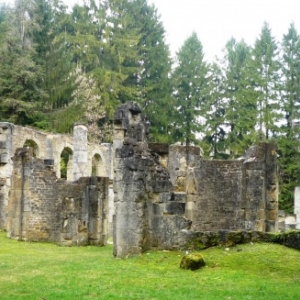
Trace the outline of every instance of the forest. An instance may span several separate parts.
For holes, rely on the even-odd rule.
[[[272,30],[267,23],[262,24],[261,31],[253,46],[230,37],[224,48],[223,55],[211,63],[205,61],[203,47],[196,33],[191,33],[178,51],[175,58],[171,58],[170,50],[165,39],[166,33],[155,6],[148,4],[147,0],[90,0],[68,9],[61,0],[15,0],[14,6],[0,5],[0,120],[35,127],[42,130],[62,133],[71,132],[74,122],[84,122],[95,135],[100,132],[99,142],[110,142],[109,125],[115,107],[130,100],[139,103],[150,122],[152,141],[169,143],[178,142],[188,145],[199,145],[203,150],[203,156],[215,159],[233,159],[241,156],[248,147],[261,141],[272,141],[278,144],[278,170],[280,185],[280,209],[293,213],[293,195],[295,186],[300,186],[300,154],[299,150],[300,116],[300,36],[292,22],[279,42],[272,35]]]

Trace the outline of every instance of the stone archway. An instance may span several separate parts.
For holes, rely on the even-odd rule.
[[[72,172],[71,168],[71,164],[72,160],[73,152],[69,147],[65,147],[62,151],[60,157],[60,178],[70,180]]]
[[[28,147],[33,149],[33,156],[35,157],[39,157],[39,148],[37,144],[34,140],[30,139],[27,139],[24,144],[23,147]]]
[[[93,156],[92,161],[92,172],[91,176],[105,177],[105,168],[104,163],[100,154],[97,153]]]

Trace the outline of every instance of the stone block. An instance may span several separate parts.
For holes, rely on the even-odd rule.
[[[166,212],[167,214],[176,215],[184,215],[185,213],[185,203],[175,202],[170,202],[166,204]]]
[[[200,268],[205,266],[205,262],[203,257],[201,254],[197,253],[193,253],[193,254],[184,255],[180,263],[180,268],[183,269],[190,270],[194,271],[200,269]]]

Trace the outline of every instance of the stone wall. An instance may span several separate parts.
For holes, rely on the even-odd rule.
[[[187,197],[186,208],[186,216],[193,221],[192,230],[199,231],[228,229],[233,230],[243,229],[259,231],[277,231],[278,193],[276,167],[276,148],[274,144],[262,143],[254,147],[239,160],[209,160],[201,159],[194,167],[189,165],[186,177],[186,193]]]
[[[71,183],[64,180],[58,180],[55,173],[51,167],[47,166],[43,160],[34,157],[31,149],[23,148],[19,148],[13,158],[14,168],[11,180],[11,185],[8,209],[7,231],[9,237],[21,240],[36,241],[49,241],[64,245],[105,244],[107,236],[108,192],[108,178],[91,177],[87,178],[81,178],[76,182]]]
[[[0,125],[0,229],[6,229],[7,215],[8,197],[10,188],[11,176],[13,167],[11,159],[13,155],[12,138],[13,140],[13,125],[9,123],[3,122]]]
[[[73,136],[44,133],[3,122],[0,127],[0,228],[7,230],[10,237],[23,240],[51,241],[66,245],[94,243],[105,244],[107,237],[113,235],[114,245],[114,254],[119,257],[140,253],[148,248],[177,249],[189,241],[189,237],[204,231],[241,230],[253,230],[261,232],[273,232],[277,230],[278,194],[276,163],[276,146],[271,143],[264,143],[251,147],[239,160],[206,160],[201,157],[201,148],[192,146],[172,145],[149,143],[149,123],[136,103],[131,102],[121,105],[116,111],[114,117],[114,137],[113,144],[89,143],[87,129],[82,125],[75,126]],[[70,156],[67,179],[60,179],[60,162],[61,154],[64,149],[68,149]],[[23,148],[25,141],[28,148]]]
[[[173,249],[181,248],[184,242],[188,243],[188,237],[198,232],[228,230],[254,230],[262,232],[277,231],[278,195],[276,160],[276,146],[271,143],[262,143],[249,149],[240,160],[206,160],[201,158],[200,148],[175,145],[169,147],[159,144],[148,144],[147,121],[138,106],[132,102],[119,107],[115,114],[115,134],[114,147],[115,151],[114,168],[115,215],[114,224],[114,254],[119,257],[140,253],[148,248]]]
[[[72,182],[82,177],[94,175],[100,177],[108,177],[112,181],[112,146],[108,144],[89,143],[86,128],[81,125],[74,126],[74,135],[58,134],[41,132],[30,128],[20,126],[5,122],[0,122],[0,229],[6,230],[8,207],[8,200],[12,174],[13,170],[13,163],[12,158],[17,149],[26,145],[33,149],[32,156],[47,161],[48,166],[51,166],[57,178],[61,178],[61,155],[64,149],[67,149],[70,155],[67,170],[67,180]],[[113,210],[110,213],[112,219]]]
[[[294,193],[294,213],[296,218],[295,225],[296,229],[299,229],[300,231],[300,187],[296,187]]]

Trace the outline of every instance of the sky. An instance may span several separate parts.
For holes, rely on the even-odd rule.
[[[166,30],[166,41],[169,45],[173,57],[183,44],[186,39],[195,31],[203,46],[206,60],[211,61],[217,56],[222,57],[222,50],[225,46],[228,40],[233,37],[238,41],[244,39],[247,44],[252,45],[259,36],[264,22],[269,24],[273,35],[278,42],[282,41],[283,34],[286,34],[291,23],[294,22],[296,28],[300,34],[300,0],[148,0],[148,3],[154,4],[157,9]],[[81,3],[81,0],[62,0],[67,4],[72,6],[75,3]],[[0,0],[1,3],[6,0]]]

